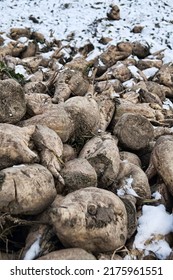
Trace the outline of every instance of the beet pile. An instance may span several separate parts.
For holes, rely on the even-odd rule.
[[[88,44],[78,49],[54,39],[50,42],[46,41],[43,34],[24,28],[12,28],[9,35],[10,40],[7,45],[0,36],[0,207],[0,259],[122,259],[132,255],[137,259],[158,259],[154,252],[145,252],[134,248],[133,243],[137,230],[137,225],[143,205],[164,205],[168,213],[172,213],[173,201],[173,103],[173,65],[163,63],[163,51],[150,54],[150,46],[144,42],[120,42],[116,45],[110,45],[99,55],[93,59],[88,59],[88,55],[94,47]],[[108,16],[112,20],[118,20],[120,13],[114,6]],[[173,248],[172,233],[161,237]],[[161,194],[157,200],[151,196],[156,190]],[[37,252],[32,256],[32,246],[38,246]]]

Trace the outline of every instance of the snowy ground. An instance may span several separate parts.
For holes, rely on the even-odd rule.
[[[104,47],[98,42],[102,36],[112,38],[113,42],[110,43],[116,43],[122,40],[145,40],[153,47],[153,51],[162,49],[163,48],[173,49],[173,34],[172,30],[173,26],[173,1],[171,0],[114,0],[102,0],[104,1],[96,0],[34,0],[0,0],[0,16],[1,20],[0,25],[1,31],[7,31],[12,27],[17,27],[22,26],[29,27],[34,30],[42,32],[48,36],[52,33],[57,39],[64,39],[72,32],[74,32],[74,38],[73,43],[81,46],[86,40],[90,40],[96,47]],[[119,6],[120,10],[121,19],[117,21],[109,21],[106,16],[110,4],[115,3]],[[135,34],[131,32],[132,28],[136,25],[142,25],[144,28],[141,34]],[[38,22],[36,23],[29,19],[32,14]]]
[[[35,31],[41,32],[48,38],[52,36],[58,39],[66,39],[69,34],[74,33],[74,39],[70,42],[78,47],[83,45],[88,40],[95,45],[95,54],[108,46],[98,43],[102,37],[108,37],[113,40],[108,44],[115,44],[120,41],[125,40],[135,41],[136,40],[146,40],[150,45],[153,52],[158,50],[165,49],[165,62],[173,62],[173,0],[104,0],[49,0],[0,0],[0,32],[9,32],[11,27],[28,27]],[[164,206],[162,205],[156,207],[152,206],[144,206],[142,210],[143,214],[139,220],[138,231],[135,239],[134,246],[136,248],[155,252],[159,259],[165,259],[172,250],[162,236],[173,231],[173,215],[166,213]],[[116,21],[111,21],[107,19],[106,14],[111,3],[117,4],[120,9],[121,20]],[[140,25],[144,27],[140,34],[135,34],[131,31],[135,25]],[[34,24],[33,20],[29,19],[31,15],[36,19]],[[159,240],[154,240],[154,236],[159,236]]]

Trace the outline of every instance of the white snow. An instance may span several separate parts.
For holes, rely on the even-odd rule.
[[[16,75],[17,73],[22,74],[27,80],[29,78],[29,74],[28,76],[27,72],[23,66],[24,65],[16,65],[15,67],[15,71]]]
[[[24,43],[24,44],[28,42],[28,38],[26,37],[20,37],[18,40],[19,42]]]
[[[139,73],[139,69],[135,66],[134,65],[130,65],[129,67],[128,65],[128,68],[131,72],[134,77],[140,80],[144,80],[143,79],[140,75]]]
[[[173,104],[170,99],[166,98],[164,102],[163,103],[163,107],[162,105],[163,109],[169,110],[172,109],[173,111]]]
[[[123,86],[127,88],[129,88],[133,87],[136,83],[133,78],[123,83]]]
[[[150,251],[154,252],[159,259],[166,259],[166,257],[170,255],[171,249],[168,243],[165,241],[164,236],[169,233],[173,231],[173,215],[166,212],[164,205],[160,204],[159,206],[152,206],[144,205],[142,209],[142,215],[139,219],[138,221],[137,234],[136,234],[133,246],[139,250]]]
[[[25,167],[27,165],[23,164],[18,164],[20,165],[13,165],[12,167],[16,168]]]
[[[162,196],[161,195],[158,191],[157,191],[153,193],[152,196],[154,199],[159,200],[160,200]]]
[[[168,49],[167,48],[164,52],[164,55],[163,60],[162,58],[164,64],[169,63],[173,61],[173,54],[172,50]]]
[[[114,93],[110,93],[112,94],[110,95],[112,99],[116,98],[117,96],[117,98],[121,96],[117,93],[116,92],[112,92]]]
[[[155,67],[150,67],[152,68],[148,68],[142,71],[144,75],[145,75],[147,79],[152,78],[159,70],[159,69]]]
[[[36,240],[31,246],[28,250],[25,255],[24,260],[31,260],[35,259],[38,255],[40,251],[40,243],[39,245],[40,241],[40,236],[38,236]]]
[[[137,193],[136,193],[132,187],[133,178],[130,176],[130,177],[125,179],[125,185],[123,186],[118,190],[117,191],[117,195],[120,196],[124,196],[126,194],[132,195],[136,197],[138,197]]]
[[[43,53],[41,54],[43,58],[48,59],[50,59],[54,52],[55,51],[50,51],[46,53]]]

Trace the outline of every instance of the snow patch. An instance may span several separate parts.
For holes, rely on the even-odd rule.
[[[132,66],[128,66],[128,68],[133,76],[138,79],[141,80],[142,80],[144,79],[140,76],[139,71],[139,70],[136,66],[130,65]]]
[[[164,102],[163,100],[163,107],[162,105],[163,109],[164,109],[168,110],[173,109],[173,104],[170,99],[166,98]]]
[[[159,70],[159,69],[155,67],[150,67],[152,68],[148,68],[142,71],[144,75],[145,75],[147,79],[154,77],[154,76]]]
[[[38,255],[40,251],[40,240],[41,236],[38,236],[35,242],[34,242],[26,253],[24,259],[25,260],[31,260],[35,259]]]
[[[27,79],[30,77],[27,73],[26,69],[22,66],[24,65],[16,65],[15,68],[15,73],[17,74],[21,74],[22,75]]]
[[[172,251],[168,243],[165,241],[164,236],[169,233],[173,231],[173,215],[166,212],[164,205],[160,204],[162,205],[156,206],[152,206],[144,205],[142,208],[142,215],[139,219],[138,222],[137,233],[135,237],[134,244],[133,243],[134,248],[141,250],[145,250],[154,252],[159,259],[166,259],[166,258],[171,252]]]
[[[130,177],[125,179],[125,185],[118,190],[117,191],[117,195],[120,196],[124,196],[125,194],[132,195],[136,197],[138,197],[138,195],[134,190],[132,187],[133,179],[131,176]]]
[[[162,198],[161,194],[157,191],[153,193],[152,196],[154,199],[159,200]]]

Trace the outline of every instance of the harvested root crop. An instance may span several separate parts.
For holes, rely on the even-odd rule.
[[[12,39],[17,39],[21,37],[25,37],[30,38],[31,34],[31,32],[29,28],[11,28],[10,31],[10,35]]]
[[[55,108],[47,110],[42,114],[34,116],[28,119],[21,122],[20,125],[22,126],[37,125],[37,124],[46,126],[51,129],[55,131],[59,136],[63,142],[67,142],[72,136],[74,133],[74,123],[71,118],[68,112],[65,110],[63,105],[59,104]]]
[[[41,114],[45,111],[51,107],[52,107],[52,101],[50,96],[46,94],[41,93],[37,93],[33,94],[34,93],[27,93],[29,94],[25,94],[26,104],[26,109],[29,116],[32,117],[32,116]]]
[[[127,194],[132,195],[137,198],[139,197],[141,199],[146,199],[151,197],[151,192],[147,176],[146,175],[142,169],[138,166],[132,163],[123,161],[120,165],[120,170],[115,182],[114,183],[113,185],[114,191],[122,190],[118,193],[121,194]]]
[[[122,63],[121,62],[117,62],[116,64],[109,68],[107,70],[104,74],[96,79],[98,81],[103,81],[107,80],[114,79],[114,78],[120,81],[120,82],[124,82],[128,80],[130,80],[131,76],[132,76],[130,71],[127,66],[126,66]]]
[[[92,98],[76,96],[69,99],[64,103],[58,104],[51,108],[50,108],[40,115],[34,116],[31,118],[21,122],[20,125],[24,126],[40,124],[40,125],[44,125],[50,128],[56,132],[64,143],[71,139],[75,138],[80,139],[90,137],[95,133],[97,133],[98,129],[100,128],[99,111],[98,105],[96,101]]]
[[[101,54],[99,58],[100,58],[101,62],[105,65],[106,68],[113,66],[116,62],[122,60],[126,58],[131,54],[132,50],[133,49],[126,48],[126,44],[128,46],[129,44],[124,43],[124,48],[122,49],[118,48],[118,46],[115,46],[111,45],[106,51]]]
[[[61,202],[58,207],[54,208],[54,202],[51,207],[50,213],[51,219],[58,237],[65,247],[76,247],[96,253],[113,251],[125,244],[127,236],[127,215],[125,207],[122,201],[114,194],[106,190],[91,187],[75,191],[67,195]]]
[[[30,145],[29,144],[32,136],[35,130],[35,126],[30,126],[21,128],[11,124],[0,124],[0,140],[1,138],[0,147],[0,170],[7,167],[14,165],[14,164],[29,163],[37,162],[38,160],[38,155],[30,149]]]
[[[107,16],[109,20],[119,20],[120,18],[120,10],[118,6],[116,5],[111,5],[111,8],[109,12],[108,10]]]
[[[71,146],[67,144],[63,144],[63,149],[62,160],[64,163],[77,157],[77,153],[75,149]]]
[[[87,252],[86,250],[79,248],[72,248],[68,249],[63,249],[55,251],[54,251],[39,258],[36,260],[96,260],[96,258],[92,254]]]
[[[173,136],[169,135],[165,135],[158,138],[158,140],[157,140],[154,148],[151,155],[150,164],[146,172],[147,176],[150,178],[157,173],[160,175],[167,187],[172,196],[173,196],[173,165],[172,167],[173,159],[173,152],[172,148],[173,140]]]
[[[37,82],[29,82],[26,84],[25,84],[24,88],[25,92],[29,94],[30,93],[40,93],[44,94],[44,93],[46,90],[47,89],[45,84],[44,83],[40,81],[35,81]]]
[[[123,114],[128,113],[136,114],[140,114],[148,119],[152,120],[156,120],[157,118],[158,113],[157,112],[157,108],[156,110],[150,106],[152,105],[148,103],[139,103],[135,104],[129,101],[121,99],[120,104],[119,103],[116,107],[116,113],[113,119],[114,122],[116,122]]]
[[[156,75],[154,79],[153,80],[153,81],[158,82],[158,83],[168,87],[172,87],[173,85],[172,74],[173,76],[173,67],[171,63],[170,64],[166,64],[161,67],[159,71]]]
[[[130,152],[125,151],[121,151],[120,154],[120,158],[122,161],[131,163],[136,165],[140,167],[141,167],[141,161],[139,157],[135,154]]]
[[[136,200],[134,196],[132,195],[122,195],[118,196],[120,197],[124,204],[126,209],[127,215],[127,223],[128,233],[127,238],[130,239],[132,237],[135,232],[137,228],[137,217],[136,204]]]
[[[18,121],[22,119],[26,112],[26,104],[24,92],[22,86],[17,82],[13,79],[7,79],[5,80],[0,80],[0,122],[3,123],[11,123],[13,124],[18,122]]]
[[[75,159],[74,159],[67,162],[64,167],[61,171],[61,176],[63,177],[65,186],[64,190],[66,194],[70,192],[72,192],[76,190],[88,187],[97,187],[97,175],[95,170],[92,166],[86,159],[79,158]]]
[[[100,95],[95,96],[94,99],[95,99],[97,103],[99,108],[100,118],[100,130],[105,131],[109,125],[114,115],[115,111],[115,103],[112,97],[111,96],[111,91],[112,85],[111,88],[108,89],[107,92],[105,92]]]
[[[140,43],[142,42],[136,41],[134,42],[133,43],[133,54],[139,57],[139,58],[143,58],[147,57],[150,53],[150,47],[148,43],[146,42]]]
[[[35,215],[42,212],[44,210],[52,203],[56,195],[56,191],[52,174],[44,167],[38,164],[26,165],[19,165],[4,169],[0,171],[1,180],[0,199],[0,212],[9,212],[13,214]]]
[[[139,150],[144,148],[148,146],[149,142],[152,140],[153,136],[153,131],[154,131],[153,127],[149,121],[144,117],[139,114],[131,114],[125,113],[118,121],[115,126],[113,132],[118,138],[118,139],[123,146],[132,150]]]
[[[55,131],[45,126],[40,125],[36,125],[36,128],[34,133],[32,137],[34,141],[35,145],[40,152],[40,156],[41,164],[46,167],[50,172],[64,184],[64,182],[59,172],[60,171],[62,162],[63,144],[60,138]]]
[[[85,138],[90,137],[97,133],[98,129],[100,129],[100,117],[99,108],[97,102],[93,99],[95,98],[77,96],[69,99],[64,103],[64,108],[70,115],[72,120],[73,120],[75,132],[75,138],[80,139],[83,137]]]
[[[79,155],[80,158],[86,158],[89,162],[94,168],[97,174],[98,182],[98,187],[106,188],[110,186],[113,182],[117,176],[119,171],[120,161],[119,151],[117,145],[117,140],[111,135],[106,133],[100,136],[94,137],[85,144]]]
[[[87,79],[87,77],[84,77],[83,73],[80,71],[78,70],[68,69],[69,68],[65,69],[59,73],[57,81],[55,87],[55,91],[54,96],[52,100],[53,103],[59,103],[59,102],[67,100],[70,96],[71,94],[74,95],[84,96],[86,93],[89,87],[89,82]]]

